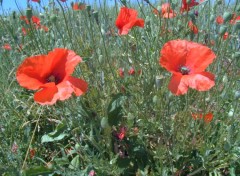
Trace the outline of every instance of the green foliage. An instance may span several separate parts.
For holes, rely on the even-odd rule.
[[[86,9],[75,11],[58,0],[45,6],[40,1],[41,13],[32,7],[34,2],[30,2],[31,12],[28,8],[28,15],[39,16],[42,25],[48,27],[48,32],[41,28],[36,28],[31,22],[30,26],[20,19],[20,15],[25,15],[27,11],[17,12],[3,12],[0,16],[0,31],[1,35],[0,50],[0,175],[6,176],[10,175],[50,175],[54,176],[67,175],[88,175],[92,170],[98,175],[135,175],[139,176],[168,175],[197,175],[226,175],[235,176],[240,175],[240,137],[239,122],[240,62],[239,39],[240,21],[230,24],[234,14],[239,17],[240,7],[239,1],[230,5],[222,1],[217,1],[213,4],[209,1],[205,1],[194,7],[187,13],[179,13],[181,2],[173,0],[171,6],[177,13],[176,18],[166,19],[152,13],[154,9],[161,10],[162,2],[153,3],[146,1],[132,4],[128,1],[123,1],[119,4],[109,5],[107,0],[101,1],[101,5],[87,5]],[[21,62],[26,58],[35,55],[46,54],[54,48],[67,48],[75,51],[83,60],[76,68],[74,75],[87,81],[89,86],[87,93],[79,97],[73,96],[65,101],[60,101],[52,106],[41,106],[35,103],[33,99],[34,91],[23,88],[19,85],[16,79],[16,70]],[[184,96],[174,96],[168,89],[170,74],[159,65],[160,50],[166,42],[174,39],[184,39],[204,44],[213,50],[217,57],[207,70],[215,74],[215,86],[207,92],[198,92],[192,89]],[[120,36],[115,26],[115,20],[119,12],[119,8],[123,4],[138,11],[138,16],[145,20],[145,28],[132,28],[127,36]],[[213,112],[213,121],[207,122],[202,118],[193,118],[194,114],[206,115]],[[192,32],[188,26],[190,19],[196,24],[199,30],[197,35]],[[225,24],[216,24],[216,16],[222,16]],[[119,76],[119,68],[123,68],[125,76]],[[11,50],[3,49],[4,44],[10,44]],[[27,35],[22,34],[23,27],[27,29]],[[132,68],[136,71],[133,75],[128,71]],[[227,31],[228,37],[224,38]]]

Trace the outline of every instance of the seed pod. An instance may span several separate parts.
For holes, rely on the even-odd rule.
[[[27,8],[26,12],[26,16],[29,21],[31,20],[32,16],[32,9],[31,8]]]
[[[227,26],[223,25],[220,27],[219,33],[222,37],[223,36],[227,30]]]
[[[224,22],[225,23],[231,20],[233,15],[232,14],[228,12],[224,12],[223,16]]]

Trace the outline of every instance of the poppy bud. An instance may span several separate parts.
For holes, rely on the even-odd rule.
[[[157,95],[156,94],[153,98],[153,102],[154,104],[158,104],[159,103],[159,99]]]
[[[228,12],[224,12],[223,16],[224,22],[225,23],[230,20],[231,20],[233,15],[232,14]]]
[[[92,6],[88,5],[86,7],[88,13],[92,12],[91,11],[91,7]]]
[[[163,77],[159,76],[156,76],[155,81],[156,87],[158,90],[161,86],[162,81]]]
[[[98,11],[94,11],[93,14],[94,17],[97,23],[99,22],[98,17]]]
[[[57,16],[55,15],[51,15],[50,18],[50,19],[54,24],[57,20]]]
[[[220,5],[222,4],[222,0],[217,0],[217,4]]]
[[[240,12],[240,4],[236,7],[236,11],[239,12]]]
[[[15,21],[16,18],[16,11],[13,11],[13,12],[12,16]]]
[[[238,99],[240,98],[240,91],[236,91],[234,95],[235,98]]]
[[[109,126],[108,121],[109,120],[105,117],[104,116],[101,120],[101,124],[100,122],[102,128],[104,129],[108,127]]]
[[[27,8],[26,12],[26,16],[29,21],[31,20],[32,16],[32,9],[31,8]]]
[[[236,59],[235,58],[237,59],[238,58],[240,58],[240,52],[234,52],[236,53],[232,54],[232,58]]]
[[[126,0],[121,0],[121,2],[125,7],[126,5],[127,7]]]
[[[223,25],[220,27],[219,33],[222,37],[223,36],[227,30],[227,26]]]
[[[236,21],[236,23],[233,28],[234,33],[235,32],[239,30],[240,30],[240,21]]]
[[[216,17],[212,14],[210,17],[210,22],[214,22],[215,18]]]

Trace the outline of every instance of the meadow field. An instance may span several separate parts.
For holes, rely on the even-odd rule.
[[[9,11],[3,9],[0,18],[0,175],[5,176],[161,176],[240,176],[240,4],[239,0],[230,3],[222,0],[178,0],[162,1],[137,0],[133,2],[125,0],[99,0],[92,4],[84,1],[50,0],[47,5],[38,0],[27,0],[27,8]],[[7,0],[0,1],[3,5]]]

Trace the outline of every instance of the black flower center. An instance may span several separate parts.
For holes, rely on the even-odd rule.
[[[181,66],[180,68],[180,72],[184,75],[188,75],[190,71],[190,69],[189,68],[185,66]]]

